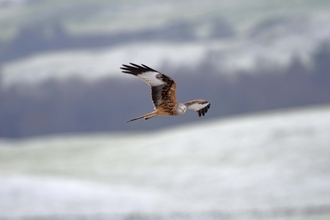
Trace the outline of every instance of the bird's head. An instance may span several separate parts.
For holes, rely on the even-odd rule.
[[[178,105],[178,109],[177,110],[179,114],[181,114],[185,113],[185,112],[187,108],[184,104],[180,103]]]

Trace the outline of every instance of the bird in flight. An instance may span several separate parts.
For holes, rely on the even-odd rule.
[[[185,112],[187,108],[193,110],[197,112],[199,117],[204,116],[207,112],[211,105],[208,101],[200,99],[186,102],[184,103],[179,103],[176,98],[176,82],[169,77],[143,64],[139,65],[132,63],[128,65],[123,64],[121,68],[123,73],[130,74],[136,76],[140,78],[148,84],[151,88],[151,94],[152,100],[154,107],[154,111],[133,119],[126,122],[129,122],[143,118],[146,120],[155,116],[177,116],[181,115]]]

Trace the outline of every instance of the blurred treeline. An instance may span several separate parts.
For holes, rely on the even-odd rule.
[[[152,123],[142,121],[126,124],[127,120],[151,111],[153,107],[151,103],[148,86],[140,80],[125,80],[110,78],[92,82],[87,82],[78,78],[71,78],[70,80],[64,81],[49,80],[38,85],[13,86],[9,88],[0,88],[0,137],[7,137],[14,138],[55,133],[90,132],[153,129],[190,121],[200,120],[195,112],[188,112],[179,119],[171,118],[154,118]],[[211,59],[216,59],[215,55],[211,53],[194,69],[184,66],[174,69],[164,64],[160,70],[174,78],[178,84],[177,91],[177,99],[182,102],[203,97],[212,103],[211,108],[205,119],[266,110],[330,103],[330,47],[328,43],[322,43],[312,56],[312,66],[306,66],[297,58],[292,59],[291,64],[287,67],[262,68],[262,62],[256,71],[235,73],[235,78],[220,74],[218,69],[212,65]],[[119,68],[117,74],[121,74]]]
[[[8,42],[0,42],[0,64],[2,62],[27,56],[42,52],[48,51],[89,48],[101,48],[105,46],[108,47],[135,42],[167,41],[168,42],[181,42],[194,41],[198,38],[194,30],[194,23],[187,21],[178,21],[180,22],[166,24],[158,27],[144,28],[140,30],[116,32],[103,34],[98,33],[96,34],[75,35],[69,34],[60,22],[56,21],[45,23],[39,23],[20,28],[16,36]],[[235,35],[234,29],[221,17],[216,17],[207,22],[211,26],[211,30],[206,39],[221,39],[230,37]]]

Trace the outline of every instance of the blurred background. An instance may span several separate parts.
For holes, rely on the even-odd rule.
[[[318,220],[330,218],[330,0],[239,0],[225,1],[219,0],[156,0],[119,1],[113,0],[0,0],[0,219],[281,219]],[[150,88],[138,78],[121,73],[119,66],[130,63],[145,64],[170,76],[177,82],[177,99],[182,102],[200,98],[208,100],[212,107],[205,117],[199,118],[195,112],[189,111],[181,117],[159,117],[146,121],[142,120],[126,124],[127,120],[151,111],[153,107],[150,97]]]

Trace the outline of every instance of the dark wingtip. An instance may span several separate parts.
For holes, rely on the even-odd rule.
[[[122,67],[119,68],[121,69],[123,73],[135,75],[135,76],[142,73],[150,71],[158,72],[157,71],[143,64],[139,65],[138,65],[134,63],[128,63],[131,65],[122,64]]]
[[[128,63],[132,66],[134,66],[138,68],[142,67],[134,63],[129,62],[131,63]]]
[[[122,67],[119,68],[122,69],[126,69],[130,67],[129,65],[123,64],[122,63]]]
[[[209,104],[202,109],[201,108],[198,112],[198,115],[199,117],[204,116],[206,116],[204,115],[208,112],[208,108],[209,109],[211,104],[209,102]]]

